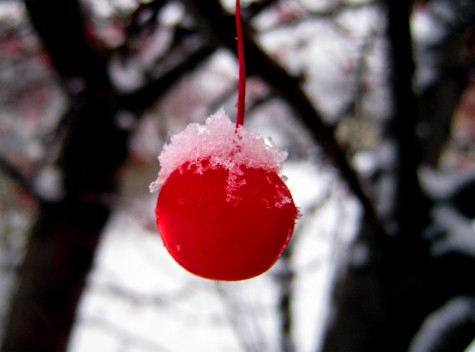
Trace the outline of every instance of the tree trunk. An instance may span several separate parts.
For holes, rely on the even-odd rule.
[[[335,287],[334,309],[327,333],[324,339],[323,351],[337,352],[342,351],[406,351],[413,336],[429,311],[434,308],[434,303],[428,290],[425,271],[430,264],[429,251],[421,239],[422,230],[427,226],[429,203],[422,192],[417,176],[420,160],[419,145],[416,135],[417,114],[415,98],[412,91],[413,69],[411,38],[409,28],[410,1],[387,0],[386,5],[388,22],[387,31],[389,46],[389,60],[391,64],[390,81],[392,93],[393,113],[389,139],[393,139],[397,158],[394,184],[395,196],[389,229],[393,235],[380,233],[369,227],[367,219],[363,218],[359,236],[351,248],[346,271],[341,272]]]
[[[74,319],[77,305],[93,260],[98,240],[110,214],[116,194],[115,177],[118,169],[126,157],[128,134],[118,128],[114,120],[116,112],[113,99],[108,99],[113,93],[108,81],[104,62],[88,44],[79,4],[76,0],[53,0],[45,2],[27,0],[26,4],[31,21],[42,41],[46,52],[50,54],[52,63],[67,88],[72,79],[82,81],[83,90],[79,92],[66,92],[71,94],[70,107],[62,122],[67,124],[59,168],[61,172],[64,192],[60,200],[42,200],[39,205],[38,219],[31,232],[26,253],[20,272],[18,286],[13,296],[7,321],[2,350],[6,352],[37,351],[54,352],[65,351]]]
[[[76,307],[85,283],[85,279],[90,269],[99,236],[110,212],[109,208],[98,204],[69,200],[52,204],[42,204],[38,221],[31,235],[27,251],[20,274],[20,284],[13,297],[10,307],[10,313],[6,328],[2,351],[8,352],[17,351],[33,352],[38,351],[65,351],[71,329],[74,322]]]

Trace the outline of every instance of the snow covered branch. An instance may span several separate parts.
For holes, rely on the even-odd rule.
[[[410,352],[463,351],[471,343],[474,338],[475,324],[475,298],[467,296],[460,296],[450,300],[441,307],[427,317],[411,344],[409,351]]]

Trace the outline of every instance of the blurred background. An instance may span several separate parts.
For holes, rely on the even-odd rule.
[[[272,139],[277,147],[289,151],[283,171],[301,214],[289,249],[270,271],[254,279],[231,283],[210,281],[192,276],[173,261],[163,246],[154,219],[156,196],[147,190],[160,168],[156,157],[170,137],[191,122],[201,123],[221,106],[234,119],[237,93],[236,39],[233,0],[0,0],[0,344],[2,352],[63,351],[77,352],[224,351],[281,352],[438,351],[475,351],[475,4],[468,0],[242,0],[248,82],[246,128]]]

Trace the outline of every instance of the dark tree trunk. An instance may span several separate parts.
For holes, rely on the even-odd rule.
[[[393,108],[392,124],[389,130],[394,143],[397,157],[394,183],[395,197],[388,229],[392,235],[375,232],[364,223],[368,222],[363,218],[358,238],[351,248],[347,270],[341,273],[335,288],[334,305],[334,312],[324,341],[323,350],[332,352],[345,351],[406,351],[413,336],[426,315],[434,306],[425,279],[425,272],[429,259],[428,251],[421,239],[422,230],[428,225],[429,202],[424,196],[418,181],[417,173],[420,162],[419,142],[416,137],[417,114],[416,103],[412,88],[414,66],[412,58],[412,48],[409,27],[410,1],[387,0],[385,4],[387,13],[387,36],[389,45],[390,79]]]
[[[61,162],[65,192],[64,197],[57,201],[42,201],[39,206],[38,220],[31,233],[25,258],[20,273],[20,282],[11,303],[2,351],[64,351],[74,319],[76,307],[89,272],[100,235],[111,211],[116,193],[115,178],[119,166],[125,158],[127,135],[118,129],[113,122],[113,111],[101,100],[93,100],[84,106],[79,107],[66,140]]]
[[[116,192],[115,179],[118,168],[126,158],[128,134],[119,129],[114,122],[116,110],[113,99],[108,99],[113,93],[108,81],[104,60],[89,46],[79,5],[75,0],[61,0],[43,1],[27,0],[26,5],[31,21],[51,58],[52,63],[68,92],[69,84],[74,80],[82,86],[80,93],[71,91],[70,107],[63,119],[67,125],[59,168],[62,174],[64,193],[60,200],[42,200],[39,205],[38,220],[31,232],[25,257],[19,274],[19,284],[13,295],[2,347],[4,352],[39,351],[52,352],[65,350],[74,320],[77,305],[93,260],[98,240],[111,211]]]
[[[2,352],[31,351],[65,351],[75,314],[77,304],[84,286],[86,276],[90,268],[98,240],[103,226],[110,212],[107,207],[96,204],[69,200],[52,204],[42,204],[39,219],[31,235],[26,255],[20,275],[20,284],[16,291],[11,304],[10,313],[6,328]]]
[[[420,186],[417,173],[420,167],[426,163],[435,164],[440,154],[442,142],[438,127],[434,125],[434,134],[427,139],[419,140],[417,132],[421,114],[427,114],[427,94],[422,97],[423,104],[417,101],[412,89],[414,68],[409,21],[411,6],[411,1],[386,0],[385,3],[388,17],[387,32],[390,68],[390,84],[393,102],[392,123],[388,132],[394,143],[397,156],[394,187],[395,197],[390,222],[391,236],[371,231],[363,217],[360,232],[349,253],[348,263],[344,263],[346,270],[340,273],[334,289],[333,311],[324,340],[323,351],[335,352],[352,351],[406,351],[428,315],[452,297],[475,294],[475,282],[469,278],[473,277],[473,259],[452,254],[439,258],[431,257],[429,250],[429,242],[422,237],[430,223],[429,210],[436,205],[436,200],[427,198]],[[450,112],[445,108],[440,112],[446,126]],[[453,109],[455,99],[451,96],[448,104]],[[431,145],[435,150],[428,151],[427,145]],[[424,142],[426,149],[420,148]],[[426,115],[425,122],[430,119]]]

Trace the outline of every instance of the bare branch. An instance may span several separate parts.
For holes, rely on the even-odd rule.
[[[13,181],[20,186],[22,190],[26,192],[36,200],[41,202],[42,198],[36,191],[33,182],[25,175],[12,163],[6,158],[2,155],[0,155],[0,170],[4,173]]]
[[[128,16],[129,23],[126,27],[126,34],[129,36],[135,36],[143,30],[146,29],[153,29],[156,22],[157,17],[161,10],[170,0],[156,0],[146,3],[140,3],[133,13]]]
[[[474,339],[475,323],[475,298],[468,296],[459,296],[451,299],[438,309],[430,314],[426,319],[414,338],[409,349],[410,352],[461,351],[465,350]]]
[[[172,69],[165,73],[157,79],[151,81],[139,90],[128,94],[124,94],[119,100],[119,103],[122,109],[137,112],[145,110],[171,87],[178,79],[198,66],[211,56],[215,49],[207,45],[202,45],[187,57],[180,62]]]
[[[162,75],[146,83],[143,87],[136,91],[131,93],[122,95],[119,100],[122,109],[138,112],[145,110],[163,94],[179,79],[185,74],[193,70],[209,58],[219,46],[209,44],[204,41],[197,46],[185,57],[177,63],[173,56],[174,66],[168,70]],[[181,47],[186,47],[190,52],[190,44],[186,44],[186,41],[192,41],[195,33],[179,26],[175,30],[175,34],[169,49],[169,53],[175,49]],[[247,8],[245,13],[248,18],[252,18],[268,7],[274,4],[277,0],[267,0],[261,2],[252,4]],[[163,60],[155,62],[157,67],[164,64]],[[170,55],[167,54],[163,56],[168,59]],[[155,71],[156,67],[150,70]]]
[[[107,320],[100,316],[95,316],[91,317],[84,317],[80,319],[79,323],[88,324],[96,327],[100,327],[104,329],[112,334],[117,335],[117,339],[121,341],[124,346],[125,344],[124,349],[129,349],[125,346],[132,345],[139,346],[141,350],[146,350],[152,352],[171,352],[172,350],[158,343],[139,334],[132,332],[115,322]]]
[[[292,27],[308,21],[322,20],[331,22],[332,26],[336,27],[339,31],[343,31],[343,28],[335,21],[338,16],[347,11],[356,11],[368,8],[369,7],[377,5],[377,1],[366,1],[359,3],[353,3],[339,2],[329,8],[322,10],[311,10],[301,5],[301,15],[297,16],[290,16],[285,20],[281,21],[274,26],[265,29],[266,31],[288,27]]]
[[[248,14],[257,15],[264,10],[273,5],[278,1],[276,0],[263,0],[256,2],[252,2],[245,10],[245,14]]]

